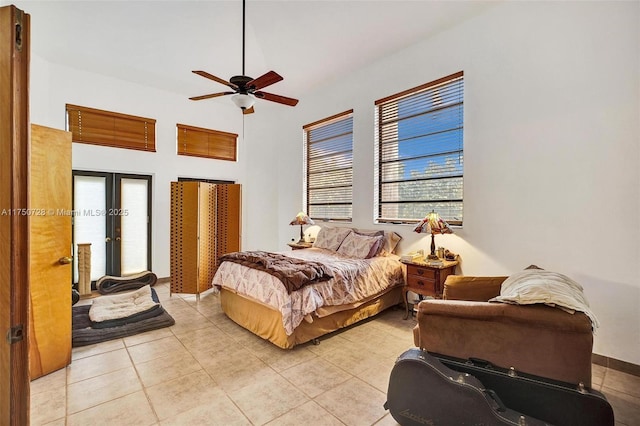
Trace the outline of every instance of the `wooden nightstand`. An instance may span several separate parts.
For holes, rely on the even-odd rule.
[[[296,242],[291,242],[286,244],[294,250],[310,248],[314,245],[313,244],[309,242],[298,243]]]
[[[418,294],[435,298],[442,298],[444,283],[448,275],[454,274],[459,261],[453,261],[441,260],[442,264],[431,264],[425,261],[402,261],[406,266],[406,283],[403,291],[403,295],[406,311],[404,319],[408,318],[409,312],[407,296],[407,292],[411,291]]]

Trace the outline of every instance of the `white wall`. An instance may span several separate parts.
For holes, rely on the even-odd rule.
[[[170,225],[170,183],[179,177],[193,177],[213,179],[230,180],[243,184],[245,180],[246,146],[243,137],[242,116],[235,107],[220,103],[204,101],[197,103],[188,100],[186,95],[165,92],[95,74],[83,72],[54,64],[32,55],[31,68],[31,122],[61,129],[66,127],[65,104],[67,103],[147,117],[156,119],[156,153],[103,147],[73,143],[73,168],[77,170],[88,170],[152,175],[152,269],[160,277],[168,277],[170,265],[169,233]],[[238,143],[238,162],[233,162],[176,155],[176,123],[180,123],[230,132],[239,134]]]
[[[294,110],[272,109],[258,117],[251,128],[260,130],[260,154],[270,149],[279,153],[277,166],[248,157],[255,167],[250,173],[278,173],[271,184],[278,186],[276,201],[273,192],[253,194],[249,202],[258,207],[277,203],[276,223],[266,223],[261,227],[269,232],[269,248],[285,248],[284,243],[297,236],[297,228],[286,225],[302,206],[302,125],[354,107],[354,226],[373,228],[373,196],[374,100],[461,70],[465,71],[465,185],[464,226],[453,235],[437,236],[437,242],[462,256],[461,273],[468,275],[507,275],[532,264],[566,274],[582,284],[601,325],[595,336],[594,352],[640,365],[640,123],[640,4],[636,2],[510,2],[499,6],[444,33],[395,54],[304,97]],[[428,247],[428,239],[412,232],[410,226],[385,226],[404,235],[401,251]],[[279,228],[277,244],[273,242],[271,226]]]

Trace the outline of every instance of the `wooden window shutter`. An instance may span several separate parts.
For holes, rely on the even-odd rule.
[[[184,155],[231,161],[236,161],[237,143],[237,134],[197,127],[181,124],[177,124],[177,151],[178,155]]]
[[[68,120],[68,130],[72,132],[72,138],[73,142],[121,148],[155,152],[155,119],[146,118],[91,108],[67,104],[66,108]]]

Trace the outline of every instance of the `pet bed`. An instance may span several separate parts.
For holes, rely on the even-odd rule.
[[[92,324],[92,328],[106,328],[125,324],[141,319],[150,318],[159,314],[160,303],[152,298],[152,291],[151,286],[147,285],[137,290],[100,297],[94,300],[89,311],[89,317]]]
[[[103,276],[96,281],[96,290],[101,294],[110,294],[123,291],[135,290],[148,285],[153,286],[157,281],[157,276],[152,272],[148,271],[144,271],[139,273],[122,277],[110,276]]]
[[[90,305],[76,306],[72,307],[72,346],[75,347],[90,345],[114,339],[130,336],[143,332],[170,326],[176,324],[172,316],[168,313],[158,304],[154,308],[123,318],[108,320],[110,327],[102,328],[95,328],[89,316]],[[154,289],[151,289],[151,296],[154,301],[158,303],[160,302]]]

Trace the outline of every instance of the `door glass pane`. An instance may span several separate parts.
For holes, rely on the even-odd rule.
[[[121,216],[121,274],[125,275],[144,271],[148,269],[147,259],[148,259],[147,247],[148,235],[148,181],[140,179],[121,178],[121,204],[119,212]]]
[[[106,233],[106,177],[75,175],[74,180],[74,253],[74,282],[78,282],[77,249],[77,243],[91,243],[91,280],[93,281],[105,275],[106,257],[106,247],[105,243]]]

